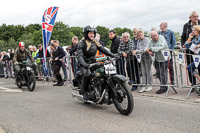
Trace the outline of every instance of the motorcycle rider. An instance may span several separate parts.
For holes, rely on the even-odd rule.
[[[20,71],[22,67],[23,66],[19,65],[19,62],[27,61],[27,57],[29,57],[29,58],[35,67],[36,65],[36,63],[35,63],[33,58],[29,50],[25,49],[25,45],[24,42],[20,42],[19,45],[19,49],[15,51],[13,59],[14,66],[15,76],[16,78],[18,75],[18,74]]]
[[[83,98],[88,101],[87,88],[89,81],[91,73],[90,68],[90,64],[95,63],[96,61],[95,54],[96,56],[97,50],[98,50],[103,53],[112,57],[114,57],[116,56],[112,53],[108,51],[102,46],[101,46],[99,42],[94,39],[96,35],[97,31],[94,27],[87,25],[83,30],[83,34],[84,38],[79,42],[77,50],[77,57],[78,63],[80,67],[81,73],[82,71],[83,77],[81,83],[81,94],[83,94]]]

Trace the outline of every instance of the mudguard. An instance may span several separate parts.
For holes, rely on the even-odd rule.
[[[119,74],[115,75],[112,77],[113,80],[121,83],[122,82],[126,82],[127,80],[127,78],[125,76],[121,75],[117,75]]]

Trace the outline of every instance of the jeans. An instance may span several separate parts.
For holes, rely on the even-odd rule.
[[[67,72],[66,67],[62,62],[62,65],[61,65],[64,75],[64,79],[67,80]]]
[[[194,62],[190,64],[187,66],[187,68],[188,72],[192,74],[192,75],[197,74],[198,74],[197,70],[196,72],[195,69],[200,69],[200,65],[199,64],[197,68],[196,67]]]

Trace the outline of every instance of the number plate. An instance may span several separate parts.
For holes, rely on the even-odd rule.
[[[111,62],[110,64],[104,65],[106,75],[107,74],[116,74],[116,68]]]

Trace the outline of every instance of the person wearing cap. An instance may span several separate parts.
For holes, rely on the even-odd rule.
[[[19,72],[20,72],[21,68],[21,67],[18,63],[20,62],[27,61],[27,57],[29,57],[30,61],[35,64],[32,64],[36,66],[36,63],[34,63],[34,59],[33,58],[29,50],[25,49],[25,45],[24,42],[20,42],[19,45],[19,49],[15,51],[14,55],[13,60],[14,65],[15,77],[17,77]]]

